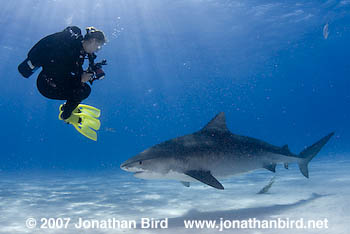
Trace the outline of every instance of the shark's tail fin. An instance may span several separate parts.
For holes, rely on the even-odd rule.
[[[321,149],[328,141],[334,134],[334,132],[331,133],[319,140],[319,141],[308,147],[299,154],[300,161],[298,162],[301,173],[307,178],[309,178],[308,165],[308,164],[317,154]]]

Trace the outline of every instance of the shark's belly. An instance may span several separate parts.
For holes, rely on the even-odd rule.
[[[234,154],[228,155],[218,155],[202,157],[195,157],[189,160],[189,168],[192,168],[192,170],[203,170],[210,171],[213,176],[220,178],[224,177],[228,177],[239,174],[248,172],[262,167],[262,163],[257,156],[251,156]]]
[[[189,176],[181,172],[171,170],[165,173],[149,172],[143,172],[134,174],[135,177],[137,178],[149,180],[174,180],[181,181],[192,182],[196,181],[196,180]]]
[[[272,155],[268,154],[264,155],[253,155],[241,154],[235,153],[237,154],[226,154],[204,155],[191,155],[191,157],[183,157],[179,159],[165,160],[154,165],[153,170],[146,171],[135,174],[135,177],[143,179],[158,179],[186,181],[190,182],[196,180],[185,174],[189,171],[209,171],[215,178],[225,178],[262,168],[267,163],[276,163],[283,162],[283,160],[288,160],[288,158],[282,158],[278,155]]]

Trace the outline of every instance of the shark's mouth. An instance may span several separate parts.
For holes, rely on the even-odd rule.
[[[147,171],[140,170],[138,171],[133,172],[133,175],[138,178],[144,178],[145,176],[148,177],[146,176],[154,173]]]
[[[133,175],[137,178],[143,179],[147,179],[147,176],[144,175],[148,173],[144,171],[135,171]]]
[[[164,177],[164,175],[160,173],[147,171],[136,171],[138,172],[134,172],[134,176],[137,178],[144,179],[160,179]]]

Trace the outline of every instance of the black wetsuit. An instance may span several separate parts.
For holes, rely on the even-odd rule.
[[[82,38],[81,31],[78,27],[72,26],[74,27],[68,27],[63,31],[48,36],[40,40],[28,53],[28,58],[35,67],[42,66],[43,69],[39,75],[37,81],[37,87],[40,93],[44,96],[51,99],[68,100],[64,106],[64,111],[61,117],[64,119],[68,118],[80,102],[88,97],[91,91],[90,85],[81,82],[81,76],[83,72],[82,64],[83,65],[86,54],[82,46]]]

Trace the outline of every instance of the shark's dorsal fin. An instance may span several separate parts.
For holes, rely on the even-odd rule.
[[[287,144],[285,145],[284,146],[283,144],[282,149],[290,151],[289,150],[289,148]]]
[[[186,187],[190,187],[190,182],[183,181],[179,181]]]
[[[212,130],[219,131],[229,131],[226,124],[226,120],[224,112],[221,112],[215,116],[201,131],[208,131]]]
[[[187,171],[183,174],[185,174],[201,182],[213,187],[217,189],[221,189],[223,190],[224,188],[220,182],[213,176],[211,175],[210,171],[196,170],[189,170],[191,171]]]
[[[288,145],[287,144],[281,147],[282,152],[280,152],[286,155],[291,155],[292,154],[289,149]]]

